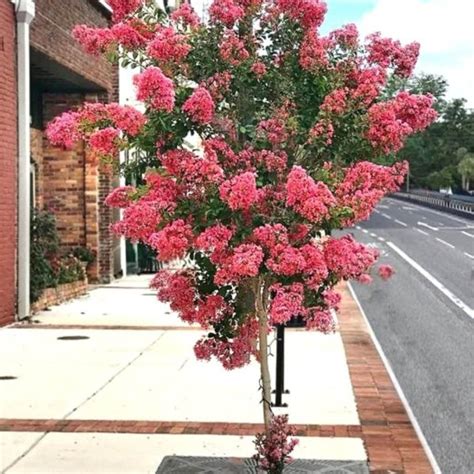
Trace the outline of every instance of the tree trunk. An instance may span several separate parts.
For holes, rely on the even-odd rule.
[[[262,393],[262,398],[263,414],[265,427],[265,431],[268,432],[270,427],[272,415],[271,406],[271,381],[268,360],[268,325],[267,302],[267,292],[266,283],[261,277],[257,281],[255,293],[255,308],[259,323],[259,351]]]

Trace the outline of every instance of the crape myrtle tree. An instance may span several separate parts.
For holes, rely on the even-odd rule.
[[[406,171],[406,162],[385,166],[376,164],[380,158],[398,152],[408,136],[427,127],[436,117],[431,97],[403,91],[384,101],[383,88],[392,74],[406,78],[412,73],[419,51],[418,43],[404,45],[375,33],[362,41],[354,24],[347,25],[323,37],[318,31],[326,12],[326,4],[319,0],[215,0],[209,9],[209,22],[203,24],[187,3],[169,16],[149,0],[108,0],[114,11],[111,28],[76,27],[73,34],[90,54],[106,54],[112,61],[138,68],[134,81],[138,99],[146,105],[144,113],[124,105],[91,103],[60,116],[49,125],[48,136],[53,143],[67,147],[80,139],[86,141],[93,155],[113,161],[121,149],[136,149],[140,167],[145,165],[143,185],[116,188],[106,200],[109,205],[123,209],[123,218],[112,227],[116,233],[154,248],[158,261],[184,260],[186,269],[160,271],[151,282],[161,300],[169,303],[185,322],[201,325],[208,333],[193,348],[198,359],[218,359],[227,370],[242,367],[255,357],[260,365],[265,432],[257,443],[265,469],[279,471],[293,445],[278,435],[287,430],[286,419],[274,419],[270,406],[271,388],[268,361],[268,338],[272,327],[301,315],[308,328],[328,333],[335,329],[331,314],[341,300],[334,288],[341,280],[354,279],[369,283],[378,252],[357,242],[352,236],[332,237],[331,232],[367,218],[383,196],[400,188]],[[194,149],[187,142],[190,135],[198,137],[200,146]],[[379,275],[387,278],[393,270],[381,265]]]

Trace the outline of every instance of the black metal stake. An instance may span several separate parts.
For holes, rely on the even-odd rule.
[[[289,405],[286,403],[282,403],[282,395],[291,393],[287,390],[285,390],[284,379],[284,335],[285,325],[277,325],[277,338],[276,371],[276,390],[272,391],[275,393],[275,403],[272,404],[272,406],[277,407],[286,407]]]

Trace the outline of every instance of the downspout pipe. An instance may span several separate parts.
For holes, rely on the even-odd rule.
[[[18,111],[18,234],[17,266],[18,264],[17,279],[18,302],[17,309],[17,319],[21,320],[30,316],[30,214],[31,210],[30,171],[30,43],[29,26],[35,15],[35,3],[31,0],[16,0],[17,44],[17,73],[18,87],[17,91]]]

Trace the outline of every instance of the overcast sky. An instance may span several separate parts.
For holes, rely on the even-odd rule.
[[[364,36],[372,32],[380,31],[385,35],[398,39],[404,43],[416,40],[421,43],[421,53],[417,71],[443,75],[449,82],[448,98],[466,97],[469,107],[474,107],[474,0],[327,0],[328,12],[325,23],[322,28],[323,34],[346,23],[355,23]],[[210,0],[191,0],[196,9],[202,10],[203,1],[210,4]]]

